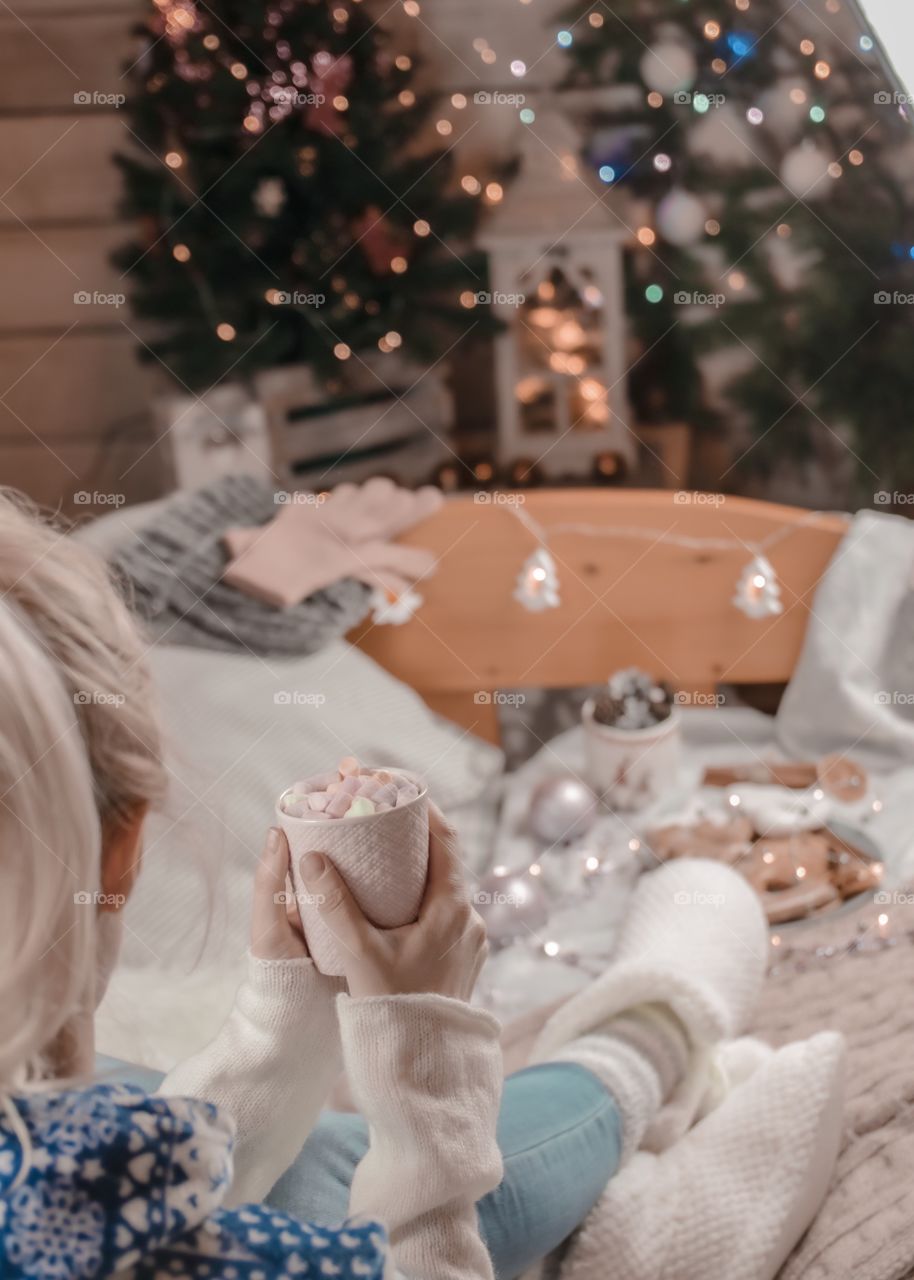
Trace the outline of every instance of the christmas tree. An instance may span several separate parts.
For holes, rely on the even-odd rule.
[[[413,87],[417,60],[397,47],[356,0],[211,0],[157,0],[137,32],[141,52],[131,71],[130,128],[137,144],[131,154],[117,157],[125,179],[124,213],[137,225],[139,238],[119,252],[118,261],[133,283],[132,300],[148,349],[190,387],[202,391],[221,380],[284,364],[309,365],[328,377],[352,356],[395,352],[436,359],[468,327],[486,323],[485,308],[471,308],[472,297],[485,287],[482,256],[467,248],[483,186],[472,174],[455,183],[446,146],[451,123],[431,116],[435,100]],[[420,6],[408,0],[403,11],[414,18]]]
[[[747,436],[725,485],[778,463],[851,452],[865,493],[914,478],[914,435],[907,424],[914,395],[914,305],[914,209],[908,132],[874,40],[844,0],[812,0],[799,6],[748,0],[621,0],[612,6],[575,3],[558,35],[571,60],[567,86],[586,90],[591,162],[608,185],[623,185],[645,203],[629,283],[629,308],[642,348],[650,352],[649,384],[663,389],[664,415],[702,421],[700,390],[689,373],[707,350],[727,345],[739,356],[741,369],[727,380],[726,396]],[[666,361],[663,342],[675,342]]]

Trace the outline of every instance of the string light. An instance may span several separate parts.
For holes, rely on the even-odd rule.
[[[174,258],[178,261],[183,263],[189,261],[191,257],[191,251],[189,247],[183,243],[174,246],[172,252]]]
[[[601,181],[608,184],[613,182],[616,176],[615,170],[609,165],[601,165],[598,171],[598,175]]]
[[[181,167],[183,163],[183,159],[180,153],[172,151],[167,153],[165,157],[165,162],[168,167],[172,169],[177,169]]]
[[[658,153],[654,158],[653,164],[657,171],[663,173],[667,172],[671,169],[672,163],[671,157],[665,153]]]
[[[395,256],[390,262],[390,269],[395,274],[402,274],[406,272],[408,268],[408,263],[405,257],[401,256]]]
[[[721,227],[720,223],[715,219],[708,219],[705,224],[705,229],[706,233],[712,236],[716,236],[720,233]]]
[[[863,154],[860,150],[854,149],[848,155],[848,161],[855,166],[861,166],[864,162],[864,158]]]
[[[764,113],[759,107],[750,107],[746,114],[748,122],[755,126],[761,125],[764,120]]]
[[[511,74],[518,78],[522,78],[527,73],[527,67],[524,61],[518,59],[510,62],[510,68]]]
[[[495,182],[491,182],[486,185],[485,192],[486,198],[493,203],[498,203],[503,197],[503,189],[499,183]]]
[[[525,124],[532,124],[536,118],[534,110],[530,108],[524,108],[520,109],[519,116],[520,121]]]
[[[728,282],[735,291],[741,291],[746,287],[747,279],[743,272],[737,271],[732,271],[728,277]]]
[[[452,133],[453,127],[450,121],[446,119],[439,119],[436,124],[436,128],[438,133],[443,136],[448,136]]]
[[[417,0],[404,0],[403,9],[407,16],[414,17],[418,16],[420,12],[420,6]]]
[[[246,78],[248,74],[248,70],[244,64],[240,62],[236,62],[231,65],[230,70],[233,77],[240,80]]]
[[[759,552],[743,570],[738,580],[732,603],[749,618],[756,620],[783,613],[780,587],[773,567],[766,557]]]
[[[236,330],[231,324],[225,323],[220,323],[216,329],[216,333],[220,340],[227,342],[233,341],[236,336]]]
[[[403,107],[411,107],[415,104],[416,96],[412,90],[404,89],[398,95],[398,100]]]
[[[460,294],[459,302],[464,308],[471,309],[477,305],[476,295],[467,289]]]
[[[558,606],[560,601],[558,575],[555,561],[548,549],[549,537],[565,534],[603,538],[642,540],[654,545],[661,543],[694,551],[739,552],[749,550],[753,557],[740,574],[731,603],[750,618],[759,619],[782,612],[781,591],[775,570],[765,552],[791,536],[795,532],[821,519],[822,512],[808,511],[795,521],[776,530],[754,545],[737,538],[702,538],[673,534],[667,530],[634,526],[605,526],[571,523],[543,526],[522,507],[515,505],[503,509],[529,531],[539,545],[525,560],[513,596],[533,612]],[[635,837],[628,845],[634,853],[640,847],[640,842]]]
[[[464,109],[467,105],[467,97],[462,93],[454,93],[451,97],[451,104],[457,109]]]
[[[601,28],[604,24],[604,19],[601,13],[594,12],[590,12],[588,19],[590,25],[595,28]]]
[[[655,304],[659,303],[664,298],[664,289],[659,285],[655,283],[647,286],[645,290],[645,296],[648,302]]]
[[[724,59],[717,57],[711,61],[711,68],[716,74],[721,75],[725,74],[727,70],[727,64]]]
[[[826,111],[819,105],[814,105],[810,110],[809,115],[811,120],[815,123],[822,123],[826,117]]]
[[[804,105],[807,100],[807,95],[806,91],[798,87],[796,87],[791,90],[789,95],[791,102],[797,105]]]
[[[412,59],[407,55],[400,54],[395,59],[395,65],[398,70],[407,71],[412,67]]]
[[[204,37],[203,44],[206,49],[212,51],[220,47],[219,37],[214,34],[209,34]]]
[[[464,175],[461,179],[461,186],[463,190],[472,195],[477,195],[482,191],[481,183],[472,175]]]
[[[532,613],[559,607],[560,602],[557,571],[554,559],[545,547],[540,547],[527,558],[522,568],[515,587],[514,598]]]
[[[704,27],[704,34],[707,39],[711,40],[715,40],[719,38],[721,33],[721,28],[718,22],[712,20],[707,22]]]
[[[638,229],[636,234],[639,242],[646,247],[652,246],[656,240],[656,234],[651,228],[646,226]]]
[[[663,95],[657,91],[651,91],[647,96],[647,102],[650,107],[654,109],[660,108],[663,104]]]
[[[571,46],[573,42],[573,36],[571,32],[565,29],[559,31],[556,38],[559,45],[564,48],[567,48]]]
[[[481,60],[487,65],[491,65],[495,63],[497,59],[497,56],[494,50],[490,46],[482,51],[481,55]]]
[[[819,61],[815,64],[814,73],[817,78],[821,80],[827,79],[831,73],[831,68],[829,63],[825,61]]]
[[[815,51],[815,45],[813,41],[809,39],[803,39],[800,44],[800,52],[806,56],[811,56]]]
[[[333,349],[334,356],[339,360],[345,360],[349,358],[351,354],[351,349],[346,343],[337,343]]]
[[[420,237],[425,237],[429,235],[431,231],[430,223],[423,219],[419,219],[414,223],[413,228],[414,233]]]

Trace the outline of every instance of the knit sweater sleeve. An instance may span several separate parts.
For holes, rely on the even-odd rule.
[[[478,1231],[476,1201],[501,1182],[502,1159],[494,1136],[502,1083],[499,1025],[491,1016],[462,1002],[428,994],[354,999],[342,994],[337,1001],[344,1059],[354,1099],[368,1122],[371,1146],[356,1171],[351,1190],[350,1212],[377,1218],[388,1227],[397,1273],[413,1280],[491,1280],[494,1272]]]
[[[218,1035],[206,1048],[173,1069],[158,1088],[159,1095],[197,1097],[215,1103],[234,1119],[236,1130],[233,1183],[226,1202],[229,1206],[261,1201],[299,1153],[341,1069],[340,1041],[334,1000],[345,984],[320,975],[310,959],[264,960],[250,956],[247,976],[238,991],[233,1009]]]

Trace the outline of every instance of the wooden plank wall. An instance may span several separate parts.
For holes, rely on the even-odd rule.
[[[118,220],[119,177],[110,156],[128,141],[125,115],[104,96],[124,94],[123,67],[133,54],[129,29],[137,6],[129,0],[0,0],[0,482],[21,488],[41,502],[75,512],[156,495],[162,487],[162,450],[155,445],[148,409],[151,395],[165,377],[137,361],[129,308],[112,302],[77,302],[77,295],[121,295],[127,291],[108,255],[127,233]]]

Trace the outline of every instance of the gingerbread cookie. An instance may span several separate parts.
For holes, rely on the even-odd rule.
[[[786,890],[804,881],[809,882],[827,880],[829,876],[829,843],[820,833],[802,832],[792,836],[760,837],[753,846],[742,870],[753,885],[760,892]]]

